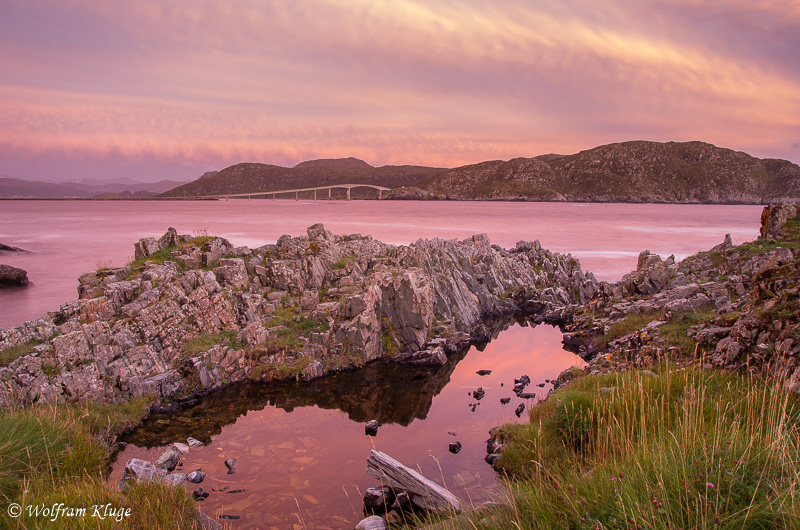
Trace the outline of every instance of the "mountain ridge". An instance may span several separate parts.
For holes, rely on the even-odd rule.
[[[756,158],[746,153],[699,141],[662,143],[638,140],[604,145],[569,155],[550,153],[529,158],[521,157],[506,160],[491,160],[450,169],[419,166],[388,166],[374,167],[356,158],[326,159],[303,162],[293,168],[253,163],[237,164],[165,193],[162,197],[181,197],[266,192],[343,184],[371,184],[393,188],[381,198],[401,200],[490,200],[661,203],[758,204],[800,197],[800,166],[785,160]],[[363,189],[361,195],[357,198],[378,198],[374,191]]]

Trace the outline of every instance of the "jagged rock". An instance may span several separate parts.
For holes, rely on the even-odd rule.
[[[449,446],[448,448],[450,453],[457,454],[462,450],[462,445],[460,441],[449,442]]]
[[[517,417],[521,417],[521,416],[525,409],[525,405],[524,403],[520,403],[515,410],[515,413]]]
[[[198,447],[202,447],[205,445],[201,442],[191,437],[190,437],[188,438],[187,439],[187,443],[190,448]]]
[[[583,274],[576,259],[543,250],[539,244],[522,242],[510,251],[491,244],[484,234],[460,241],[422,240],[398,248],[363,236],[333,236],[321,226],[310,227],[310,237],[281,237],[278,243],[253,250],[233,247],[225,239],[193,240],[170,229],[162,238],[144,238],[135,245],[136,256],[142,259],[169,248],[172,259],[86,273],[79,281],[79,299],[42,318],[48,333],[19,339],[0,333],[0,351],[35,338],[54,355],[62,372],[58,377],[26,376],[30,358],[25,355],[8,367],[11,376],[0,390],[0,406],[72,399],[89,399],[118,402],[149,393],[168,401],[200,387],[204,391],[253,377],[270,377],[258,369],[259,365],[301,358],[310,360],[301,377],[306,381],[339,369],[340,359],[327,360],[332,355],[352,358],[354,363],[390,357],[436,367],[446,363],[447,355],[465,349],[470,341],[493,336],[483,323],[485,317],[535,309],[546,312],[544,319],[564,324],[571,317],[566,305],[583,301],[597,283],[591,274]],[[275,344],[288,327],[264,328],[279,311],[281,318],[289,318],[298,335],[289,349]],[[217,338],[206,350],[183,354],[191,342],[203,335]]]
[[[510,397],[505,397],[500,399],[500,403],[503,405],[510,403],[511,399]]]
[[[0,287],[18,287],[27,285],[29,282],[26,271],[22,269],[14,267],[8,265],[0,264]]]
[[[481,400],[485,395],[485,391],[482,387],[478,387],[472,394],[472,397],[477,400]]]
[[[476,374],[482,376],[490,375],[492,372],[492,370],[481,369],[483,370],[477,370]]]
[[[180,458],[181,454],[178,449],[171,445],[165,451],[156,461],[155,464],[156,467],[169,471],[175,468]]]

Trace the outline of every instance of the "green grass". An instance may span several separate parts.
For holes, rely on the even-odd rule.
[[[122,405],[104,405],[95,403],[47,405],[0,412],[0,500],[4,506],[0,513],[0,528],[193,528],[195,523],[193,502],[182,490],[158,485],[137,486],[124,494],[105,480],[109,465],[109,443],[122,431],[141,421],[151,400],[145,397],[132,400]],[[62,518],[52,521],[42,516],[28,515],[27,506],[60,504],[75,507],[90,507],[95,504],[111,503],[113,507],[130,508],[132,515],[120,522],[110,519],[102,520],[88,516],[84,518]],[[6,508],[11,503],[21,504],[23,516],[17,520],[9,516]]]
[[[0,366],[8,366],[13,361],[22,356],[32,353],[35,346],[42,344],[42,341],[36,340],[32,340],[20,345],[10,347],[0,351]]]
[[[154,253],[150,256],[132,261],[130,264],[132,275],[139,273],[145,263],[163,264],[167,261],[173,261],[172,252],[179,249],[194,246],[200,248],[207,242],[217,238],[217,236],[200,236],[194,238],[190,241],[178,246],[172,246],[161,250]]]
[[[272,317],[264,326],[268,328],[282,326],[289,329],[298,336],[313,332],[326,332],[329,328],[328,323],[303,315],[299,315],[297,307],[283,307],[276,310]]]
[[[783,389],[781,381],[765,382],[751,377],[693,369],[677,370],[665,364],[658,369],[659,377],[648,376],[636,371],[578,378],[531,411],[531,423],[504,426],[507,442],[500,462],[512,480],[508,481],[507,508],[496,511],[490,525],[479,522],[451,523],[452,528],[800,528],[800,408],[797,397]]]
[[[612,341],[641,329],[651,322],[663,318],[663,311],[657,311],[652,313],[630,314],[625,317],[621,320],[612,324],[611,325],[608,333],[596,339],[595,346],[601,349],[605,347]]]
[[[203,334],[187,342],[182,349],[181,354],[181,358],[190,358],[200,353],[208,351],[212,346],[224,344],[229,348],[235,350],[239,350],[244,348],[244,344],[236,340],[237,335],[237,331],[225,331],[217,334]]]
[[[356,255],[348,255],[336,261],[331,264],[331,268],[335,270],[344,269],[348,263],[357,259],[359,257]]]

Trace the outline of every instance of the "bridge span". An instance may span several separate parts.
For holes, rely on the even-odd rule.
[[[317,200],[317,191],[328,190],[327,199],[331,200],[331,190],[337,188],[347,189],[347,200],[351,200],[351,189],[361,187],[374,189],[378,191],[378,198],[382,199],[382,192],[391,190],[391,188],[369,184],[334,184],[332,185],[303,188],[280,190],[261,192],[233,194],[226,194],[210,195],[206,197],[221,198],[236,198],[268,196],[272,195],[274,201],[277,194],[288,194],[295,193],[295,199],[299,199],[299,193],[304,192],[314,192],[314,200]]]

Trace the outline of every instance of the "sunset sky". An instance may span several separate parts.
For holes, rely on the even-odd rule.
[[[503,1],[494,3],[464,0],[252,0],[220,1],[0,0],[0,175],[41,180],[128,177],[139,180],[194,179],[206,171],[246,160],[292,166],[305,159],[356,156],[372,164],[416,164],[451,167],[481,161],[554,152],[568,154],[607,143],[630,140],[677,141],[700,140],[761,156],[800,161],[800,0],[733,0]]]

